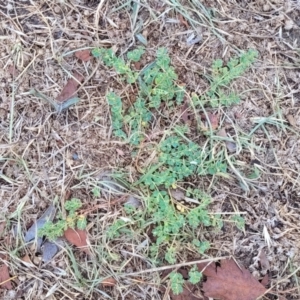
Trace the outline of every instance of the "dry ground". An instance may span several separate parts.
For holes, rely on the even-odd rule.
[[[259,53],[258,60],[247,74],[235,81],[234,87],[243,98],[240,104],[230,108],[217,110],[228,131],[237,138],[252,132],[251,141],[236,157],[241,166],[258,166],[261,170],[261,178],[252,182],[248,191],[236,181],[222,179],[212,183],[209,178],[200,181],[195,179],[194,184],[208,191],[213,197],[211,212],[242,212],[246,223],[244,233],[228,222],[221,234],[205,233],[211,244],[210,257],[232,255],[258,278],[267,270],[258,264],[259,253],[266,253],[270,271],[271,285],[275,291],[286,291],[282,294],[288,299],[300,299],[299,273],[300,255],[299,203],[300,197],[300,142],[299,138],[300,118],[300,0],[246,1],[242,0],[216,1],[211,0],[195,1],[141,0],[139,11],[135,18],[132,1],[78,0],[0,0],[0,198],[1,203],[0,220],[4,231],[0,235],[0,254],[9,257],[10,276],[16,276],[13,291],[0,290],[1,299],[47,299],[67,299],[155,299],[168,299],[168,295],[159,292],[160,278],[156,272],[129,277],[116,276],[118,283],[113,287],[104,287],[98,284],[103,277],[143,270],[143,254],[132,255],[136,246],[119,240],[107,244],[102,232],[122,211],[121,206],[90,215],[90,242],[97,255],[91,261],[82,253],[61,252],[49,264],[38,267],[26,267],[18,258],[26,252],[21,239],[22,232],[47,208],[56,195],[63,201],[70,193],[89,203],[94,199],[90,191],[97,182],[97,175],[104,171],[125,169],[134,178],[137,172],[128,146],[118,142],[111,134],[110,113],[105,97],[106,91],[116,84],[115,75],[94,59],[83,63],[74,57],[73,52],[86,47],[113,47],[121,55],[140,44],[135,34],[141,33],[147,37],[147,54],[142,63],[150,62],[157,47],[167,47],[181,82],[185,83],[188,91],[200,93],[208,87],[204,77],[214,59],[222,58],[226,61],[237,54],[238,49],[256,49]],[[29,89],[34,88],[53,98],[57,97],[70,75],[75,70],[85,76],[85,80],[78,93],[81,101],[60,114],[55,113],[49,104],[29,94]],[[101,252],[105,248],[121,257],[109,265]],[[79,273],[90,282],[90,287],[79,285]],[[197,43],[186,43],[192,34],[202,39]],[[180,14],[188,21],[186,25],[182,22]],[[165,128],[155,128],[158,133]],[[120,261],[126,261],[125,265],[120,266]],[[278,299],[275,295],[268,299]]]

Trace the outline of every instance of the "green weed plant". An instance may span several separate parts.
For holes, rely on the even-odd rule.
[[[187,244],[201,255],[211,247],[207,241],[199,239],[198,228],[203,227],[220,229],[223,225],[220,215],[209,214],[208,209],[211,199],[209,195],[198,189],[185,189],[185,196],[191,198],[199,204],[195,206],[181,205],[172,197],[170,190],[175,189],[180,183],[195,175],[199,176],[223,174],[227,173],[227,163],[218,156],[213,157],[212,150],[200,146],[186,137],[184,130],[178,130],[168,132],[157,148],[158,157],[156,161],[142,171],[140,178],[132,185],[144,194],[145,210],[126,205],[125,212],[132,221],[130,227],[124,219],[119,219],[107,229],[106,235],[108,239],[118,238],[123,235],[133,235],[138,232],[145,233],[150,227],[154,238],[149,248],[149,257],[155,264],[162,264],[166,261],[170,264],[175,264],[178,260],[178,253],[183,244]],[[106,97],[111,110],[111,118],[114,135],[126,141],[134,147],[139,147],[144,139],[145,134],[149,129],[155,115],[158,115],[162,104],[171,110],[182,104],[185,93],[185,88],[177,83],[178,77],[166,49],[160,47],[157,51],[155,60],[138,72],[131,69],[131,63],[139,61],[144,53],[144,48],[139,48],[127,53],[127,61],[119,57],[110,49],[97,48],[92,51],[93,56],[101,59],[106,66],[115,70],[126,84],[133,84],[139,88],[133,105],[126,109],[121,97],[113,91],[109,92]],[[242,75],[253,63],[258,55],[253,49],[243,53],[239,57],[233,58],[225,65],[222,60],[213,61],[211,74],[208,79],[210,86],[207,92],[200,96],[193,94],[192,99],[195,108],[224,106],[228,107],[241,101],[237,95],[227,90],[231,82]],[[172,272],[170,276],[172,290],[176,295],[182,292],[183,279],[181,274]],[[193,267],[190,272],[190,282],[195,283],[201,279],[202,274]],[[237,216],[232,220],[241,230],[244,224],[242,217]],[[130,230],[135,223],[135,230]]]
[[[58,216],[58,218],[55,222],[47,221],[42,228],[40,228],[38,232],[39,236],[44,236],[51,240],[55,240],[59,237],[63,236],[64,232],[69,228],[85,229],[87,224],[87,221],[84,215],[79,215],[77,211],[82,207],[82,203],[80,199],[73,198],[65,202],[65,210],[67,211],[67,215],[64,219],[62,216]]]

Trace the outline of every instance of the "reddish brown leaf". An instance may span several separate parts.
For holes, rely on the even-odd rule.
[[[117,282],[113,277],[110,277],[105,279],[101,282],[102,287],[103,286],[107,286],[105,287],[110,286],[114,286]]]
[[[74,73],[73,71],[73,77],[69,79],[67,83],[60,94],[56,99],[57,101],[62,102],[63,102],[75,96],[76,94],[77,89],[79,85],[83,80],[84,78],[82,75],[75,71]]]
[[[88,49],[84,50],[83,50],[75,52],[75,55],[76,57],[84,62],[85,62],[91,59],[90,50],[86,50]]]
[[[133,62],[133,64],[136,70],[141,70],[141,62]]]
[[[188,23],[185,19],[180,13],[178,17],[180,24],[181,24],[185,26],[187,28],[189,28],[189,24]]]
[[[0,290],[1,288],[6,289],[12,289],[13,287],[11,283],[10,278],[9,271],[7,265],[4,264],[0,266]]]
[[[218,266],[214,263],[208,264],[198,264],[198,269],[207,277],[207,281],[203,283],[203,289],[205,293],[205,296],[215,298],[222,300],[255,300],[266,292],[266,288],[253,277],[249,271],[242,267],[241,268],[237,265],[233,259],[227,259],[221,261],[221,267]]]
[[[68,228],[64,233],[64,236],[67,240],[69,242],[73,245],[77,246],[81,250],[87,253],[88,254],[90,254],[90,249],[89,251],[87,240],[88,242],[87,232],[84,230]]]

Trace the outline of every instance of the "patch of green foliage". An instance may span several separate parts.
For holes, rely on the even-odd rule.
[[[181,274],[177,272],[171,272],[169,276],[170,278],[170,282],[171,288],[174,294],[177,295],[181,294],[183,291],[184,278],[183,278],[182,274]],[[190,270],[188,274],[189,276],[189,280],[192,284],[196,284],[200,282],[202,278],[202,273],[198,271],[197,266],[193,266]]]
[[[176,186],[177,182],[185,179],[194,174],[201,175],[214,175],[220,172],[227,173],[227,164],[219,161],[209,160],[208,153],[204,152],[196,143],[190,141],[188,142],[181,137],[176,135],[172,135],[160,143],[159,148],[159,155],[158,162],[152,165],[150,169],[146,171],[139,181],[139,183],[143,183],[153,190],[158,186],[163,186],[168,188]]]
[[[38,232],[39,236],[44,236],[50,240],[54,240],[59,237],[63,236],[65,229],[71,228],[86,229],[87,221],[84,215],[78,215],[77,211],[82,207],[81,199],[73,198],[65,202],[65,209],[68,213],[65,219],[61,217],[55,222],[47,221],[42,228],[40,228]]]
[[[195,266],[194,266],[190,269],[189,274],[189,280],[192,284],[196,284],[200,282],[202,278],[202,273],[198,271],[197,267]]]
[[[225,92],[231,82],[239,77],[253,64],[256,59],[258,55],[257,51],[251,49],[241,54],[240,57],[232,58],[229,61],[225,66],[224,62],[220,59],[215,60],[212,65],[212,73],[209,79],[210,83],[210,88],[204,95],[200,97],[200,101],[204,104],[213,107],[217,107],[221,105],[228,107],[234,104],[238,104],[240,100],[238,95],[232,92],[228,93]]]
[[[177,127],[173,132],[169,130],[155,150],[158,154],[157,160],[142,171],[142,175],[133,185],[143,193],[145,200],[145,211],[125,204],[125,212],[130,222],[122,220],[117,220],[106,230],[107,239],[119,238],[123,235],[134,235],[139,232],[143,234],[150,228],[154,238],[149,248],[149,256],[154,263],[161,264],[165,261],[171,264],[177,263],[177,256],[183,244],[187,244],[201,255],[211,247],[208,241],[201,241],[197,235],[198,228],[207,227],[220,229],[223,225],[220,215],[209,214],[208,209],[211,197],[201,190],[188,188],[185,195],[198,203],[196,207],[186,206],[182,209],[178,209],[177,203],[171,195],[170,190],[193,175],[215,175],[227,173],[227,163],[217,155],[212,154],[213,150],[202,148],[196,143],[185,137],[186,128]],[[92,50],[93,55],[100,58],[106,66],[112,68],[129,84],[133,84],[139,88],[134,102],[127,110],[120,96],[113,92],[107,93],[107,100],[111,110],[112,127],[114,135],[137,147],[141,146],[144,137],[154,117],[158,115],[162,104],[170,109],[174,109],[181,104],[186,90],[176,82],[178,78],[166,49],[162,48],[158,49],[155,60],[138,72],[132,70],[129,64],[140,60],[144,52],[142,47],[127,53],[127,61],[117,57],[111,49],[96,49]],[[215,107],[220,105],[229,106],[240,101],[234,93],[226,93],[229,84],[244,73],[254,61],[257,55],[257,51],[249,50],[239,57],[231,59],[225,67],[222,60],[217,60],[213,63],[211,75],[209,79],[210,87],[206,93],[200,96],[193,94],[192,99],[194,108],[208,106]],[[176,295],[182,292],[183,279],[180,273],[171,273],[170,277],[172,290]],[[190,272],[190,282],[195,283],[201,279],[202,274],[194,268]],[[233,220],[238,227],[242,229],[242,218],[236,216]]]
[[[183,291],[184,278],[183,278],[182,274],[175,272],[171,272],[169,276],[170,276],[171,289],[175,295],[181,294]]]
[[[176,84],[177,76],[174,69],[170,64],[171,60],[165,48],[158,49],[155,61],[146,67],[139,73],[131,70],[130,65],[131,61],[138,61],[145,51],[141,48],[135,49],[127,54],[128,62],[116,56],[111,49],[96,48],[91,52],[95,57],[99,57],[107,67],[113,67],[117,73],[123,76],[127,83],[137,83],[139,87],[138,95],[134,103],[125,114],[121,98],[113,92],[107,93],[107,101],[110,106],[112,115],[112,125],[115,136],[125,139],[129,139],[129,142],[134,145],[139,145],[142,140],[144,131],[149,125],[152,118],[152,113],[151,109],[158,109],[163,101],[169,106],[182,103],[185,91],[184,88]],[[125,126],[127,129],[127,136],[124,130]]]

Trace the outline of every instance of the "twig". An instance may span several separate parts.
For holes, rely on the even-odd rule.
[[[121,277],[128,276],[133,276],[147,273],[158,272],[170,269],[184,267],[182,266],[187,266],[194,265],[200,263],[207,263],[211,262],[230,258],[230,256],[227,256],[223,257],[216,257],[216,258],[200,260],[187,262],[177,264],[166,266],[155,268],[130,273],[122,274],[118,275]]]
[[[110,206],[125,202],[127,199],[126,200],[127,195],[125,195],[120,198],[109,202],[104,204],[100,204],[92,207],[93,208],[81,210],[80,209],[79,214],[83,215],[87,215],[93,211],[100,209],[109,207]]]

